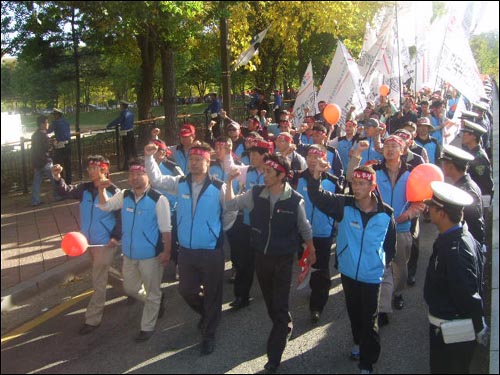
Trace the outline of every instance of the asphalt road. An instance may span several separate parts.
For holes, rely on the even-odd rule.
[[[199,356],[200,335],[197,329],[198,316],[190,310],[178,293],[177,283],[172,280],[173,268],[168,267],[163,288],[167,297],[167,313],[158,323],[154,336],[148,342],[137,344],[133,339],[138,334],[142,303],[128,306],[117,282],[108,291],[108,301],[101,327],[88,336],[79,336],[78,331],[83,323],[85,310],[89,297],[84,297],[62,312],[28,329],[21,336],[5,341],[2,337],[1,373],[45,373],[49,374],[94,373],[260,373],[266,361],[266,342],[271,326],[256,279],[252,291],[253,299],[249,307],[234,313],[228,305],[233,300],[232,285],[225,282],[223,316],[217,335],[215,352],[209,356]],[[294,333],[285,350],[279,373],[359,373],[356,363],[348,359],[352,341],[349,322],[339,275],[332,267],[332,286],[328,303],[319,323],[314,326],[309,319],[308,302],[309,288],[297,291],[293,285],[290,304],[294,323]],[[429,373],[428,358],[428,333],[427,310],[422,293],[425,271],[436,232],[432,224],[423,224],[420,243],[421,251],[417,276],[417,284],[404,292],[405,308],[390,315],[390,325],[381,328],[382,355],[375,367],[375,373]],[[39,317],[54,311],[46,307],[70,305],[71,298],[92,287],[87,272],[34,298],[2,318],[2,330],[15,326],[28,313]],[[226,262],[226,279],[230,274],[230,263]],[[483,363],[484,358],[479,354],[479,362]]]

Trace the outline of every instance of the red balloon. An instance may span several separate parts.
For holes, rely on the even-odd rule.
[[[78,232],[68,232],[63,238],[61,243],[61,247],[65,253],[69,256],[79,256],[83,254],[87,250],[88,246],[88,242],[86,238],[82,233]]]
[[[331,125],[335,125],[340,119],[341,115],[341,108],[336,104],[327,104],[324,109],[323,114],[324,119]]]
[[[430,184],[433,181],[444,181],[444,175],[440,168],[433,164],[429,163],[425,163],[419,165],[413,169],[408,177],[406,188],[406,197],[409,202],[418,202],[432,198],[433,194]]]
[[[388,95],[390,90],[389,86],[388,86],[384,84],[385,85],[381,85],[379,89],[379,94],[382,96],[386,96]]]

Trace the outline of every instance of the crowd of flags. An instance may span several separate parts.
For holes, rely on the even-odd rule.
[[[317,108],[316,102],[323,100],[328,103],[336,103],[341,107],[344,115],[352,105],[362,109],[368,100],[374,100],[379,94],[379,87],[384,84],[391,88],[389,96],[396,107],[400,106],[403,90],[402,83],[411,83],[415,92],[427,87],[434,91],[440,89],[444,83],[450,84],[471,101],[477,101],[484,93],[482,81],[469,44],[470,35],[478,24],[482,6],[480,2],[470,2],[464,7],[451,8],[446,15],[431,22],[432,12],[432,2],[396,2],[394,7],[385,7],[378,12],[371,23],[367,23],[363,46],[356,62],[340,39],[331,66],[317,93],[315,88],[311,61],[305,71],[294,107],[295,121],[302,121],[308,108],[313,116]],[[270,26],[253,37],[249,48],[241,54],[234,64],[234,69],[247,64],[257,52]],[[410,54],[410,45],[415,53]]]

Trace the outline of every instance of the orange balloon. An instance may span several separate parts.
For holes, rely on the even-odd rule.
[[[327,104],[324,109],[323,114],[324,119],[331,125],[335,125],[340,119],[341,115],[341,108],[336,104]]]
[[[388,95],[390,90],[389,86],[388,86],[384,84],[385,85],[381,85],[379,89],[379,94],[382,96],[386,96]]]
[[[79,256],[83,254],[87,250],[88,246],[88,242],[86,237],[82,233],[78,232],[68,232],[63,238],[61,243],[61,247],[65,253],[69,256]]]
[[[406,188],[406,197],[409,202],[418,202],[432,198],[433,194],[430,184],[433,181],[444,181],[444,175],[440,168],[433,164],[429,163],[425,163],[419,165],[413,169],[408,177]]]

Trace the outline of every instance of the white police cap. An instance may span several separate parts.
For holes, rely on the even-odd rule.
[[[424,203],[430,205],[435,205],[442,208],[447,207],[461,208],[462,207],[467,206],[473,203],[473,199],[472,196],[463,190],[455,186],[445,182],[438,181],[434,181],[429,184],[433,192],[433,198],[424,200]]]
[[[470,111],[466,110],[463,110],[458,118],[461,119],[476,119],[480,117],[480,115],[475,112]]]
[[[488,110],[488,106],[483,102],[479,101],[480,102],[476,102],[472,103],[472,108],[477,108],[481,110],[486,111]]]
[[[449,160],[450,161],[455,162],[466,165],[470,161],[474,160],[474,156],[468,152],[458,147],[451,145],[443,145],[441,159]]]
[[[476,123],[467,120],[463,120],[461,131],[471,132],[475,134],[480,136],[485,133],[486,133],[486,129],[482,126]]]
[[[53,108],[53,112],[52,110],[53,113],[58,113],[62,115],[63,114],[65,113],[61,110],[57,108]]]

